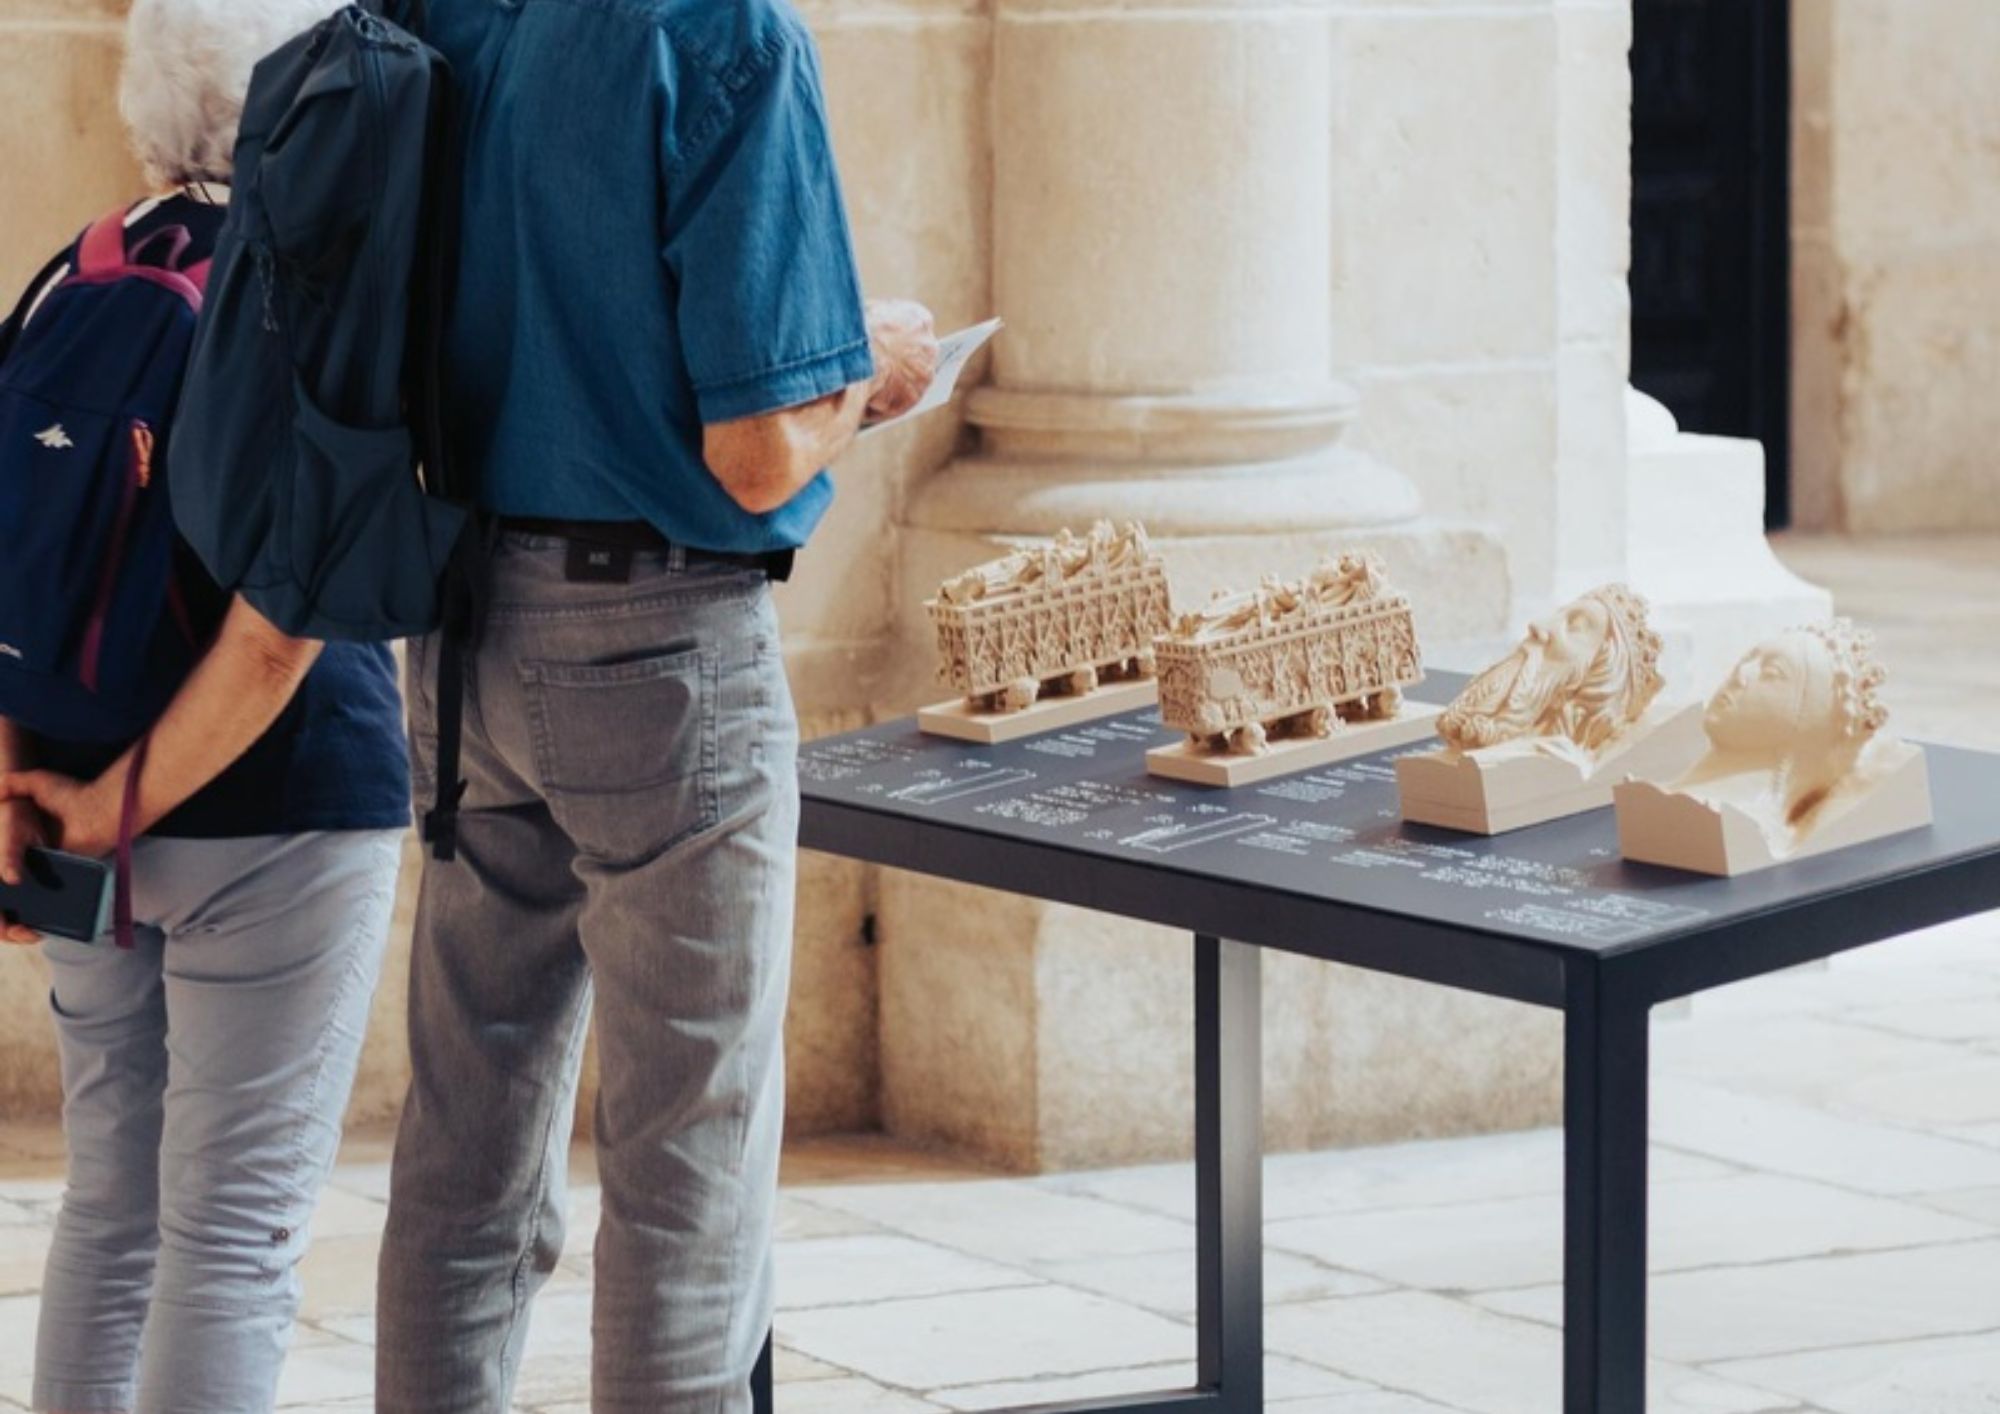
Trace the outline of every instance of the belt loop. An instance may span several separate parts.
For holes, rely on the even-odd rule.
[[[680,575],[686,572],[688,559],[686,547],[676,541],[668,546],[668,569],[671,574]]]

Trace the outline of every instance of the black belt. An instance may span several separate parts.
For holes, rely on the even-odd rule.
[[[646,553],[672,553],[677,546],[651,524],[639,521],[597,522],[528,517],[500,516],[498,525],[504,531],[558,538],[575,543]],[[791,550],[751,553],[713,551],[680,546],[688,564],[719,564],[760,571],[776,583],[790,580],[797,552]]]

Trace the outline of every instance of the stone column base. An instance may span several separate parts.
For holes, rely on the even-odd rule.
[[[1184,1159],[1192,1153],[1192,940],[1169,930],[892,871],[882,878],[879,907],[883,1121],[888,1133],[965,1152],[1009,1171],[1030,1172]],[[1265,1136],[1269,1150],[1311,1149],[1556,1124],[1561,1112],[1561,1025],[1551,1012],[1288,955],[1264,955]]]
[[[1219,590],[1253,587],[1270,574],[1291,578],[1310,571],[1324,556],[1369,549],[1383,556],[1391,582],[1411,598],[1428,661],[1458,662],[1453,646],[1495,640],[1505,634],[1511,597],[1507,555],[1497,536],[1485,527],[1417,518],[1393,525],[1348,529],[1282,526],[1283,505],[1266,510],[1279,524],[1263,530],[1201,535],[1152,534],[1153,545],[1165,558],[1177,611],[1197,609]],[[1043,538],[1041,534],[964,529],[926,519],[900,529],[897,649],[885,666],[879,701],[893,711],[908,711],[940,697],[931,629],[922,604],[947,577]],[[1085,513],[1074,525],[1082,531],[1099,509]],[[1096,506],[1103,507],[1105,487],[1099,485]]]
[[[1682,433],[1667,408],[1633,389],[1628,394],[1630,475],[1628,551],[1629,581],[1650,600],[1667,646],[1665,665],[1669,682],[1689,696],[1706,696],[1750,647],[1785,628],[1826,618],[1833,612],[1832,595],[1789,571],[1772,552],[1764,529],[1765,467],[1763,446],[1752,440]]]

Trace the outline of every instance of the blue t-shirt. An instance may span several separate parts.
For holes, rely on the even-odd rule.
[[[809,402],[873,375],[863,304],[827,128],[816,47],[786,0],[431,0],[426,36],[453,64],[466,140],[459,276],[446,343],[451,435],[478,475],[485,503],[500,514],[592,520],[646,520],[675,542],[709,551],[756,552],[801,546],[826,511],[833,489],[824,474],[778,511],[754,516],[733,502],[702,459],[702,427]]]
[[[240,759],[148,833],[156,837],[222,839],[311,832],[402,828],[410,823],[410,785],[402,724],[402,710],[389,648],[381,645],[329,643],[280,718]],[[94,778],[121,755],[123,749],[35,739],[33,764],[84,779]]]
[[[400,702],[390,650],[382,645],[329,643],[278,720],[240,759],[148,833],[156,836],[186,838],[239,838],[303,832],[401,828],[410,821],[410,785]],[[189,233],[188,262],[209,258],[222,223],[223,209],[182,195],[138,208],[128,224],[127,247],[136,247],[158,231],[178,226]],[[93,779],[122,754],[125,747],[35,739],[32,764],[83,779]],[[193,620],[201,625],[219,624],[229,601],[183,545],[179,574]],[[157,256],[173,246],[157,240],[149,250]]]

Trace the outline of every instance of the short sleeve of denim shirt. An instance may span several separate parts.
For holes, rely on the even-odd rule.
[[[807,403],[873,376],[873,367],[851,238],[828,130],[817,53],[804,27],[792,23],[715,81],[685,125],[668,137],[665,188],[666,258],[675,287],[679,331],[702,422],[709,425]],[[679,86],[683,102],[694,96],[683,72]],[[674,64],[670,40],[662,50],[662,63]]]

